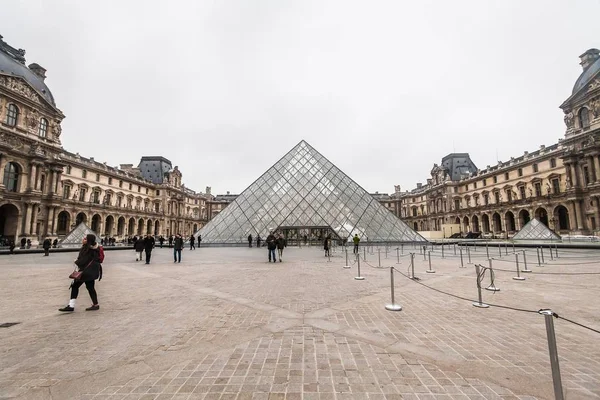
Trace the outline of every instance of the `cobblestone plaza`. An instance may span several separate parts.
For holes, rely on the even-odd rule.
[[[253,248],[204,248],[184,251],[182,264],[173,264],[171,249],[155,249],[150,266],[135,262],[134,251],[107,251],[103,280],[97,284],[101,309],[95,312],[83,311],[89,302],[86,291],[81,291],[75,313],[64,315],[56,310],[68,300],[69,272],[74,253],[17,255],[0,257],[2,305],[0,316],[0,399],[471,399],[551,399],[553,395],[544,317],[534,312],[521,312],[499,308],[477,309],[468,302],[431,290],[420,283],[470,299],[476,298],[475,271],[465,252],[463,269],[453,247],[435,248],[431,261],[436,274],[425,274],[428,264],[418,250],[405,246],[402,250],[371,248],[361,265],[364,281],[355,280],[357,263],[345,270],[346,257],[338,248],[329,261],[318,247],[286,248],[282,263],[268,264],[266,250]],[[599,329],[596,298],[600,275],[562,275],[558,273],[597,273],[597,250],[559,250],[559,259],[551,259],[546,249],[544,266],[538,267],[535,249],[527,252],[531,272],[525,281],[513,281],[515,255],[504,249],[495,261],[497,293],[484,291],[484,301],[533,311],[550,307],[561,316]],[[558,318],[555,323],[563,384],[567,399],[600,399],[600,348],[597,334]],[[396,299],[404,309],[398,313],[384,310],[390,300],[390,268],[377,268],[380,254],[382,267],[394,266],[405,274],[410,266],[408,252],[415,252],[415,273],[418,283],[396,273]],[[487,265],[485,248],[471,251],[472,262]]]

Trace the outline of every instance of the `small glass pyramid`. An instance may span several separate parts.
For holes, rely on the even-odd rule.
[[[78,225],[58,243],[57,247],[64,248],[81,247],[83,238],[89,234],[94,234],[98,242],[98,238],[95,232],[88,227],[84,222],[82,222]]]
[[[226,244],[245,243],[248,235],[266,237],[270,231],[285,228],[307,228],[326,227],[336,234],[341,240],[346,240],[357,234],[363,242],[427,242],[424,238],[384,207],[366,191],[357,184],[306,142],[301,141],[262,175],[211,221],[194,235],[202,235],[202,244]]]
[[[538,220],[539,219],[534,218],[527,223],[518,233],[513,236],[512,240],[545,240],[560,241],[561,237],[557,234],[551,230],[544,224]]]

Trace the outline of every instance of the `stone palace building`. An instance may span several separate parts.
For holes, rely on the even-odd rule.
[[[118,240],[147,233],[166,236],[178,233],[190,235],[202,226],[225,206],[226,202],[212,196],[208,186],[205,193],[198,193],[183,186],[181,171],[164,157],[142,157],[138,167],[124,163],[118,168],[64,150],[61,145],[61,121],[65,118],[45,82],[45,69],[36,63],[25,66],[25,50],[10,47],[0,36],[0,174],[0,245],[10,240],[30,239],[34,245],[45,237],[62,238],[80,222],[84,222],[102,237],[113,237]]]

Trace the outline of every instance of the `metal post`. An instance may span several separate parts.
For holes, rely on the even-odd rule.
[[[400,247],[402,255],[403,255],[403,244],[401,244],[401,247]]]
[[[501,243],[498,243],[498,247],[499,257],[502,258],[501,247]]]
[[[411,275],[410,279],[415,279],[414,268],[414,253],[411,253]]]
[[[489,250],[488,243],[486,243],[486,254],[488,259],[490,258],[489,254]]]
[[[385,306],[385,309],[391,311],[401,311],[402,309],[401,305],[395,303],[394,282],[394,267],[390,267],[391,288],[391,304]]]
[[[555,245],[555,254],[557,259],[559,258],[558,247],[556,243]]]
[[[545,317],[545,321],[547,336],[550,359],[552,372],[554,392],[556,400],[563,400],[564,397],[560,372],[559,361],[557,349],[556,339],[553,320],[554,314],[551,310],[540,310],[539,313]]]
[[[462,247],[459,247],[460,255],[461,266],[459,267],[463,268],[464,267],[463,256],[462,251]]]
[[[525,278],[520,276],[519,260],[519,256],[518,253],[515,253],[515,257],[517,276],[512,278],[514,279],[512,280],[525,280]]]
[[[357,259],[358,267],[357,265],[358,272],[358,276],[353,279],[357,280],[362,280],[366,279],[359,274],[361,273],[360,266],[360,256],[357,252]]]
[[[426,258],[426,250],[427,246],[425,246],[427,245],[423,246],[423,259],[425,262]]]
[[[428,255],[429,257],[429,269],[425,271],[428,273],[435,273],[435,270],[432,270],[431,259],[431,253],[430,251]]]
[[[540,251],[542,262],[542,264],[545,264],[544,254],[543,250],[543,246],[540,246]]]
[[[472,264],[471,260],[470,247],[471,246],[467,246],[468,263],[468,264]]]
[[[444,244],[442,244],[442,259],[446,258],[444,256]]]
[[[489,259],[488,262],[489,262],[490,278],[491,282],[489,286],[485,289],[487,290],[495,292],[500,291],[500,289],[495,286],[495,274],[492,267],[492,259]]]
[[[551,259],[552,260],[554,260],[554,258],[551,245],[549,245],[549,251]]]
[[[400,264],[400,257],[399,248],[395,249],[397,250],[397,264]]]
[[[386,244],[385,251],[385,258],[388,259],[389,246]]]
[[[381,254],[379,246],[378,249],[378,266],[381,267]]]
[[[331,262],[330,258],[331,250],[330,248],[328,251],[328,258],[327,262]]]
[[[513,241],[512,246],[513,253],[515,253],[515,245]]]
[[[526,251],[527,250],[523,250],[523,256],[525,269],[521,271],[527,273],[533,272],[531,271],[533,270],[529,270],[527,266]]]
[[[508,243],[505,243],[505,255],[508,255]]]
[[[453,245],[454,249],[454,255],[456,255],[456,244]]]
[[[539,248],[536,248],[538,261],[538,267],[541,267],[540,255]]]
[[[363,247],[363,249],[364,257],[363,255],[364,261],[366,261],[366,256],[367,250],[366,252],[366,247],[368,247],[368,243],[367,246]]]
[[[481,308],[489,308],[489,305],[486,304],[482,302],[482,295],[480,277],[480,268],[479,263],[475,265],[477,277],[478,300],[478,302],[476,302],[472,303],[473,306]]]
[[[346,262],[345,266],[343,268],[347,269],[351,268],[348,262],[348,250],[347,246],[345,246],[345,250]]]

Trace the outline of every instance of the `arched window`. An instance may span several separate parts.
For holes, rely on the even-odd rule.
[[[15,126],[17,123],[18,118],[19,114],[19,110],[16,105],[12,104],[8,104],[7,118],[6,123],[10,126]]]
[[[11,162],[6,165],[4,172],[4,178],[3,182],[5,186],[7,191],[12,192],[18,192],[18,181],[20,169],[16,163]]]
[[[45,118],[41,118],[40,120],[39,129],[39,136],[43,138],[46,138],[47,136],[47,130],[48,122]]]
[[[581,128],[585,128],[589,127],[589,113],[587,108],[583,107],[579,112],[579,118],[580,126]]]

